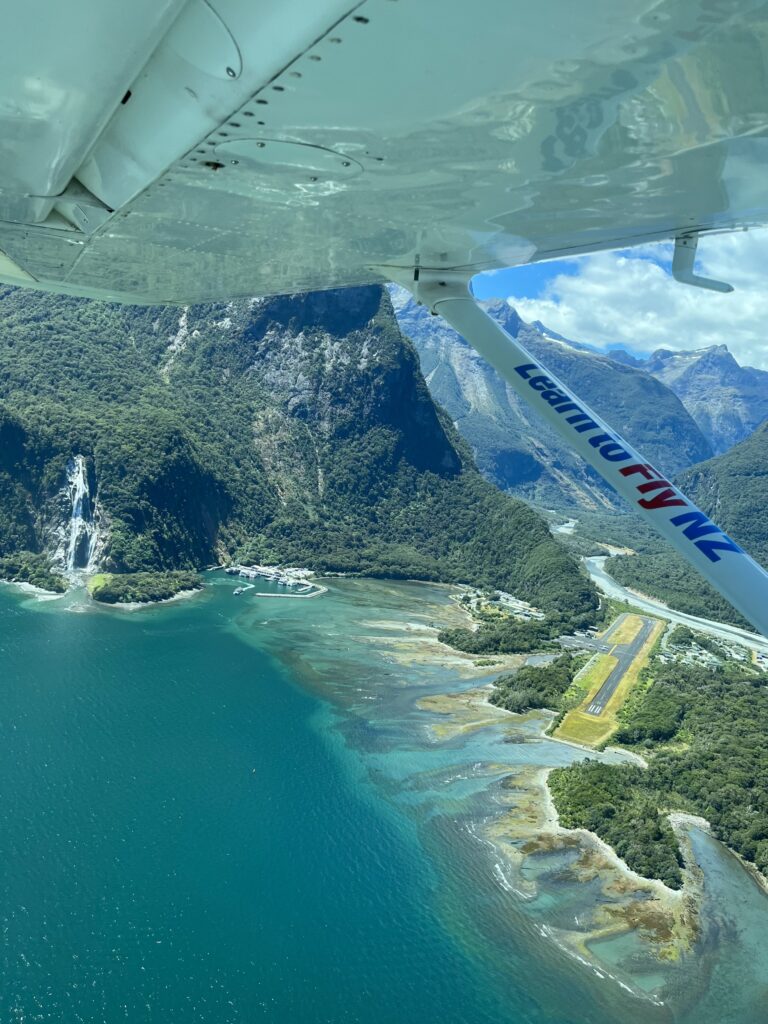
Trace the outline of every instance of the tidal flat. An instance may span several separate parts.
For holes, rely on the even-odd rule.
[[[438,644],[437,631],[464,616],[445,587],[366,580],[328,580],[328,593],[313,601],[279,601],[231,593],[235,584],[222,573],[210,573],[198,599],[121,613],[0,589],[0,762],[6,779],[0,896],[6,980],[0,998],[1,1019],[200,1022],[226,1024],[257,1020],[389,1024],[440,1019],[461,1024],[765,1024],[767,898],[735,858],[693,823],[681,824],[702,884],[694,930],[679,897],[671,917],[658,890],[626,877],[588,837],[557,835],[542,785],[547,770],[585,756],[585,752],[541,735],[547,716],[517,718],[486,705],[487,686],[506,664],[481,665]]]

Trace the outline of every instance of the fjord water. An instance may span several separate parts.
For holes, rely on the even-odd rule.
[[[538,1024],[763,1020],[767,965],[758,940],[768,916],[754,883],[716,843],[697,838],[722,913],[701,954],[707,967],[680,975],[692,992],[663,1006],[629,995],[616,982],[569,957],[541,932],[554,903],[576,898],[553,887],[531,908],[494,875],[499,856],[477,837],[477,826],[492,810],[499,763],[567,763],[574,752],[548,741],[504,745],[501,731],[491,727],[444,744],[429,743],[415,697],[459,685],[445,669],[416,657],[406,670],[393,654],[392,627],[438,613],[445,591],[413,586],[339,581],[319,600],[232,597],[233,582],[217,574],[206,592],[192,600],[130,613],[87,605],[81,594],[44,602],[0,587],[0,760],[3,781],[0,841],[0,912],[3,979],[0,1021],[19,1022],[301,1022]],[[735,898],[743,901],[736,926],[726,908]]]

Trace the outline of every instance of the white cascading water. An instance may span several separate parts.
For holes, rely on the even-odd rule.
[[[94,520],[85,459],[81,454],[69,459],[67,466],[68,489],[71,502],[71,516],[65,554],[66,571],[90,570],[97,549],[98,529]]]

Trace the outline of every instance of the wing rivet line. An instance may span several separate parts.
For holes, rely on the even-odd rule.
[[[209,159],[199,160],[189,154],[179,162],[180,169],[185,167],[192,171],[203,166],[216,171],[228,165],[238,166],[243,161],[234,159],[215,147],[222,146],[229,148],[231,139],[236,139],[247,133],[254,123],[243,125],[242,118],[255,119],[259,112],[241,107],[229,116],[242,119],[227,121],[220,127],[232,129],[217,131],[198,143],[198,149],[191,151]],[[249,106],[266,106],[270,101],[263,96],[265,89],[275,93],[293,92],[288,86],[280,83],[279,76],[261,87],[261,95],[252,96],[247,102]],[[344,159],[344,154],[338,153],[337,169],[344,168],[345,176],[351,173],[353,168],[362,171],[363,167],[351,159]],[[324,40],[315,40],[315,52],[305,53],[298,59],[317,63],[325,59],[317,50]],[[295,69],[295,65],[281,73],[283,80],[288,77],[298,80],[304,78],[306,73]],[[372,19],[364,15],[356,15],[343,20],[348,24],[353,21],[361,25],[369,25]],[[338,35],[325,36],[324,42],[339,45],[345,41],[345,37]],[[254,148],[265,149],[265,142],[246,139]],[[312,183],[324,180],[315,173],[303,179]],[[239,73],[229,66],[225,70],[230,77],[239,77]],[[384,157],[367,155],[368,159],[381,163]],[[255,124],[266,128],[266,121],[256,119]],[[173,176],[167,180],[172,183],[176,180]],[[214,154],[209,149],[201,147],[214,147]]]

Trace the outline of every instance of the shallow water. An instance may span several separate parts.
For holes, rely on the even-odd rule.
[[[599,969],[579,963],[557,947],[557,930],[596,894],[563,879],[557,858],[535,864],[539,894],[532,900],[516,895],[514,874],[484,837],[483,825],[498,812],[504,766],[566,764],[580,753],[564,745],[536,738],[536,722],[524,724],[526,743],[504,743],[506,723],[434,744],[426,726],[435,719],[414,707],[417,697],[467,686],[458,671],[426,659],[424,628],[444,616],[449,598],[441,587],[335,580],[328,595],[310,600],[231,597],[236,581],[216,573],[207,592],[190,600],[135,612],[92,607],[76,595],[45,603],[0,587],[0,760],[4,782],[0,807],[0,914],[3,967],[0,1020],[118,1022],[421,1022],[596,1024],[649,1021],[764,1022],[768,966],[758,945],[768,923],[768,903],[736,861],[709,838],[694,832],[695,849],[707,876],[708,921],[699,957],[654,975],[643,963],[633,980],[667,999],[663,1007],[631,996]],[[631,939],[604,952],[620,979],[637,950]]]

